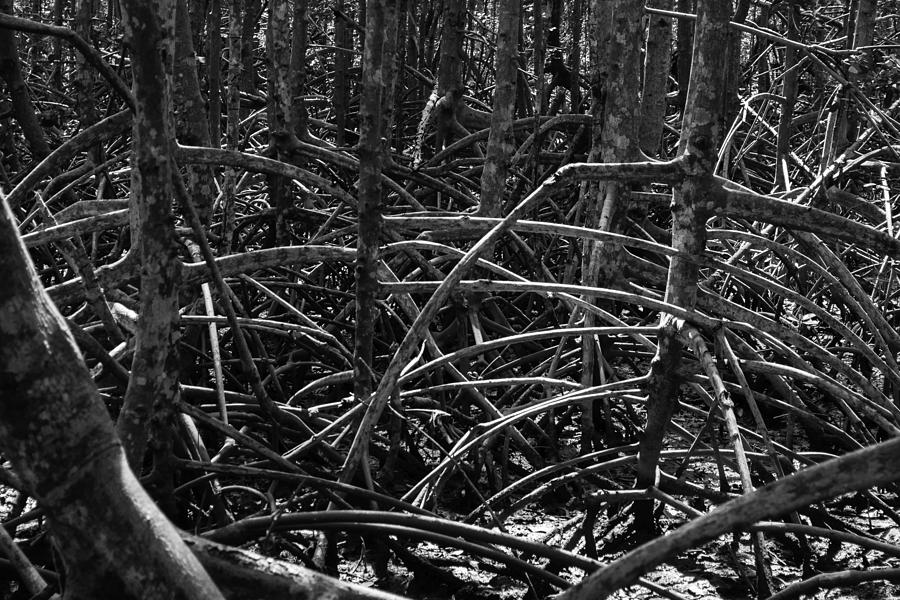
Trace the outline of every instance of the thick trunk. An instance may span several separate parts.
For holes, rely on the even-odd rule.
[[[0,287],[0,446],[30,495],[37,499],[44,511],[66,570],[65,599],[103,598],[164,599],[176,598],[213,599],[222,597],[195,558],[179,539],[179,534],[155,506],[132,473],[105,408],[65,322],[44,291],[24,247],[17,236],[16,222],[4,201],[0,207],[0,272],[4,273],[4,286]]]

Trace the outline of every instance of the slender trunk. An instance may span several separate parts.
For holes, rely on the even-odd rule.
[[[139,473],[151,432],[167,429],[174,414],[174,404],[178,395],[178,286],[180,270],[172,209],[174,167],[170,153],[174,133],[172,123],[171,70],[174,47],[174,2],[163,0],[147,3],[136,0],[122,0],[125,39],[131,50],[136,108],[133,128],[131,196],[133,224],[141,266],[140,315],[131,375],[117,426],[130,464]]]
[[[226,107],[227,115],[226,148],[230,150],[237,150],[239,146],[241,113],[240,104],[240,77],[242,62],[241,16],[244,8],[244,0],[231,0],[229,9],[230,17],[228,41],[229,45],[228,64],[226,83]],[[225,170],[223,181],[223,236],[222,249],[225,254],[229,253],[232,247],[235,224],[234,198],[237,176],[235,167],[228,166]]]
[[[75,100],[76,109],[82,129],[87,128],[98,121],[97,97],[94,92],[95,76],[94,69],[90,67],[82,53],[76,51],[75,55],[76,67],[76,73],[72,83]],[[78,0],[76,10],[74,29],[84,40],[93,40],[92,22],[95,11],[94,0]]]
[[[724,96],[724,121],[730,125],[739,114],[741,103],[741,99],[739,95],[741,82],[741,48],[743,44],[741,31],[733,27],[728,30],[728,43],[727,47],[728,59],[728,68],[726,76],[726,88]],[[750,0],[737,0],[732,18],[733,22],[743,24],[747,17],[750,6]]]
[[[797,49],[791,46],[786,46],[784,52],[783,98],[784,102],[781,107],[776,144],[776,157],[775,166],[776,170],[775,183],[776,187],[787,192],[790,188],[790,179],[788,165],[788,156],[790,152],[790,142],[794,109],[798,91],[798,71],[795,67],[797,60]],[[787,24],[787,38],[793,40],[797,39],[800,14],[799,6],[792,1],[789,6],[785,7]]]
[[[685,106],[691,69],[691,58],[693,43],[694,21],[679,19],[677,26],[677,64],[676,68],[678,85],[678,107],[683,111]],[[677,0],[677,11],[684,13],[693,13],[693,0]]]
[[[295,0],[294,5],[293,22],[289,74],[289,86],[292,102],[290,118],[291,131],[301,139],[307,140],[310,136],[308,128],[308,115],[304,97],[306,90],[307,31],[309,18],[307,0]]]
[[[532,149],[531,164],[532,169],[531,173],[532,181],[538,182],[540,178],[540,151],[543,144],[543,136],[539,135],[541,119],[539,118],[547,113],[547,86],[545,76],[545,63],[547,59],[545,31],[543,9],[543,0],[534,0],[532,6],[533,19],[534,53],[533,62],[536,84],[534,99],[534,112],[536,117],[533,130],[534,140]]]
[[[443,27],[441,35],[441,48],[437,86],[437,94],[440,99],[435,150],[438,151],[445,146],[457,121],[464,92],[463,71],[465,57],[463,44],[466,18],[466,0],[447,0],[446,9],[443,14]]]
[[[215,147],[220,147],[221,139],[222,99],[222,38],[220,28],[222,15],[221,0],[211,0],[207,20],[208,53],[209,103],[208,115],[210,140]]]
[[[53,78],[52,76],[53,86],[57,89],[62,89],[64,76],[63,53],[63,46],[61,38],[53,37],[52,46]],[[60,27],[63,23],[63,15],[65,4],[65,0],[54,0],[53,7],[53,24]]]
[[[852,49],[873,46],[876,18],[876,0],[858,0],[856,11],[853,15]],[[856,140],[860,119],[858,111],[852,109],[856,104],[852,99],[849,91],[843,91],[841,105],[842,111],[836,136],[836,154],[841,153]],[[853,59],[854,63],[848,71],[847,78],[851,85],[856,85],[866,80],[869,76],[869,72],[874,65],[874,52],[873,48],[868,48]]]
[[[255,35],[262,10],[262,0],[245,0],[243,18],[241,28],[241,67],[240,90],[245,93],[254,93],[258,88],[258,77],[254,52],[255,48]],[[241,115],[242,119],[249,115],[249,108],[242,108]]]
[[[335,4],[336,10],[334,20],[335,42],[334,67],[332,99],[332,104],[335,115],[336,132],[335,143],[339,146],[344,146],[346,142],[347,115],[349,98],[348,81],[352,43],[350,34],[345,17],[347,8],[344,0],[336,0]]]
[[[496,75],[493,108],[485,162],[481,182],[481,195],[477,215],[489,217],[500,217],[510,158],[513,152],[512,122],[516,99],[516,86],[518,71],[518,37],[520,22],[521,4],[520,0],[500,0],[498,20],[499,26],[495,59],[495,69]]]
[[[396,27],[396,8],[393,0],[370,0],[367,8],[366,39],[363,61],[362,93],[360,107],[360,136],[359,152],[360,162],[358,234],[356,268],[356,326],[354,346],[354,394],[359,401],[364,401],[372,391],[373,373],[373,344],[377,312],[376,298],[378,290],[377,268],[382,225],[381,205],[383,193],[381,175],[387,149],[384,140],[386,122],[384,116],[386,107],[392,103],[393,82],[384,77],[396,74],[391,65],[396,53],[386,54],[385,49],[396,49]]]
[[[726,41],[730,8],[728,4],[713,0],[700,0],[690,82],[679,149],[682,156],[687,159],[696,175],[688,179],[675,191],[673,208],[672,245],[681,254],[671,257],[664,301],[689,310],[696,304],[698,268],[692,257],[699,257],[705,249],[707,216],[700,203],[717,194],[712,175],[717,156],[717,147],[723,131],[722,112],[728,54],[721,51]],[[666,429],[677,406],[677,397],[680,386],[678,371],[681,361],[682,344],[678,338],[679,323],[670,315],[663,313],[657,353],[652,362],[648,387],[647,421],[639,449],[636,488],[644,488],[656,485],[658,474],[658,460]],[[636,529],[649,534],[656,530],[652,500],[636,502]]]
[[[292,110],[291,88],[289,80],[291,27],[290,6],[288,0],[270,0],[268,4],[267,49],[268,75],[267,102],[267,115],[270,138],[270,152],[276,152],[276,136],[290,136],[293,130],[291,122]],[[285,213],[291,204],[291,199],[287,188],[289,183],[283,177],[274,175],[268,177],[269,193],[269,204],[275,207],[276,211],[273,243],[278,246],[289,245],[290,239]]]
[[[192,31],[186,0],[176,0],[174,79],[173,93],[175,128],[178,141],[184,145],[209,146],[211,142],[208,117],[197,73],[197,62],[192,40]],[[193,165],[187,168],[186,186],[191,193],[195,205],[204,223],[208,222],[211,215],[213,201],[215,197],[215,184],[211,167]],[[211,94],[217,94],[217,89],[210,89]]]
[[[672,38],[672,18],[652,14],[647,33],[643,85],[641,97],[641,108],[639,136],[641,149],[648,157],[656,157],[659,153],[661,138],[666,116],[668,81],[670,69],[670,58]],[[674,0],[653,0],[651,5],[657,9],[672,10]]]
[[[592,87],[596,96],[593,103],[593,141],[589,161],[624,162],[638,159],[640,154],[637,131],[639,105],[638,100],[642,2],[638,0],[595,0],[591,7],[592,38],[597,41],[592,68]],[[585,286],[613,286],[623,271],[621,244],[596,242],[587,245],[583,263],[582,281]],[[622,204],[628,200],[619,183],[603,182],[595,186],[589,186],[586,200],[589,223],[603,231],[618,231]],[[584,336],[582,340],[582,385],[593,385],[598,362],[597,345],[594,336]],[[583,453],[591,451],[595,438],[595,402],[590,401],[583,404],[581,429]],[[593,313],[585,313],[585,327],[594,325]]]
[[[574,0],[571,5],[570,28],[571,32],[572,44],[569,54],[569,68],[571,73],[570,80],[571,113],[581,113],[582,96],[580,84],[582,41],[583,0]]]

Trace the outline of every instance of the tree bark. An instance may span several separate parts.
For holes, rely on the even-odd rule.
[[[173,59],[174,1],[163,0],[147,3],[136,0],[124,0],[122,4],[125,39],[133,53],[132,67],[136,105],[133,128],[131,197],[132,211],[132,232],[141,265],[140,315],[131,376],[117,427],[130,464],[139,473],[151,429],[158,432],[168,429],[174,416],[174,405],[178,392],[178,289],[180,270],[172,209],[174,167],[170,151],[174,134],[171,119],[171,77],[167,71]]]
[[[679,19],[677,27],[677,61],[676,65],[678,88],[678,107],[683,111],[685,106],[692,63],[691,59],[695,24],[691,20]],[[677,0],[677,11],[684,13],[693,13],[693,0]]]
[[[338,147],[346,145],[347,109],[349,92],[347,78],[350,65],[350,51],[352,47],[352,41],[345,17],[347,8],[344,0],[335,0],[334,34],[335,38],[334,70],[333,79],[332,104],[335,114],[336,133],[335,142]]]
[[[207,17],[209,91],[208,116],[209,137],[216,147],[220,147],[221,139],[222,99],[222,38],[220,29],[222,16],[221,0],[211,0]]]
[[[292,114],[292,102],[289,76],[291,31],[291,14],[289,2],[285,0],[270,0],[268,7],[267,45],[268,73],[267,104],[267,115],[270,140],[269,146],[270,152],[278,154],[276,140],[283,136],[291,136],[293,132],[291,120]],[[269,190],[269,204],[276,209],[273,241],[276,246],[284,246],[290,244],[290,234],[284,212],[292,205],[288,187],[290,183],[280,176],[270,176],[268,180]]]
[[[459,126],[458,117],[462,106],[464,90],[463,69],[465,58],[463,43],[464,42],[466,9],[467,0],[447,0],[446,8],[443,13],[443,26],[441,36],[441,49],[438,72],[437,93],[439,99],[438,110],[437,135],[435,145],[435,151],[442,149],[451,138],[454,131]]]
[[[290,91],[291,105],[290,121],[291,127],[291,132],[302,140],[309,141],[311,137],[308,127],[308,115],[304,96],[306,92],[306,68],[308,36],[307,30],[309,21],[308,0],[295,0],[294,5],[288,87]]]
[[[5,201],[0,205],[0,272],[4,273],[4,286],[0,287],[0,447],[31,496],[37,499],[45,513],[66,570],[65,600],[76,600],[109,597],[141,599],[191,598],[196,600],[223,598],[189,550],[183,545],[175,528],[165,519],[133,475],[108,415],[65,322],[44,291],[17,233],[16,223]]]
[[[689,310],[696,304],[698,267],[691,257],[699,257],[705,248],[707,215],[700,203],[720,193],[712,178],[719,141],[723,131],[722,114],[728,53],[722,52],[726,42],[730,6],[716,0],[699,0],[691,76],[679,149],[682,157],[687,160],[693,176],[686,180],[674,193],[672,236],[672,246],[682,254],[671,257],[664,301]],[[658,460],[666,429],[677,406],[677,397],[680,386],[678,371],[681,361],[682,345],[677,336],[677,325],[671,315],[663,314],[660,321],[659,347],[651,365],[648,387],[647,420],[639,448],[636,488],[655,486],[658,478]],[[648,533],[656,530],[652,499],[636,503],[636,529]]]
[[[383,193],[381,176],[387,150],[384,113],[392,101],[393,82],[385,79],[385,75],[392,76],[395,72],[389,64],[396,59],[395,53],[387,54],[385,49],[396,49],[396,40],[391,40],[391,34],[396,35],[396,6],[388,6],[396,0],[371,0],[367,7],[366,39],[363,63],[362,94],[360,108],[360,142],[359,217],[355,273],[356,285],[356,322],[354,348],[354,394],[359,401],[365,400],[371,394],[373,377],[373,346],[377,309],[376,298],[378,291],[377,267],[382,225],[381,205]]]
[[[174,79],[173,95],[174,99],[175,130],[179,142],[184,145],[207,147],[211,145],[209,121],[197,73],[197,62],[192,40],[190,19],[187,8],[186,0],[176,0]],[[216,191],[212,167],[193,165],[187,168],[186,186],[190,190],[193,201],[204,223],[209,222]],[[210,89],[210,95],[218,95],[218,87]]]
[[[241,16],[244,9],[244,0],[231,0],[229,7],[228,66],[226,81],[226,109],[227,113],[226,138],[226,149],[234,151],[238,149],[240,140],[241,109],[240,104],[240,79],[242,60]],[[229,165],[225,170],[223,181],[223,231],[221,249],[226,254],[231,251],[235,224],[234,195],[237,176],[236,169]]]
[[[670,67],[670,58],[672,38],[672,18],[652,14],[647,33],[639,129],[640,147],[647,156],[654,157],[659,155],[660,143],[666,115],[668,82]],[[657,9],[672,10],[674,0],[655,0],[650,4]]]
[[[481,195],[477,215],[488,217],[501,217],[503,199],[510,158],[514,150],[513,145],[512,128],[516,99],[516,87],[518,71],[518,38],[521,16],[521,2],[517,0],[500,0],[498,11],[499,27],[495,60],[496,79],[490,130],[484,167],[481,180]]]

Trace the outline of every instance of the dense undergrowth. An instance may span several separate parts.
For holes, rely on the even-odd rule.
[[[705,251],[697,257],[697,306],[677,306],[665,295],[672,250],[672,180],[650,174],[629,186],[617,234],[589,224],[596,189],[576,176],[545,186],[563,165],[587,162],[591,148],[590,88],[585,77],[578,106],[564,83],[547,88],[547,103],[520,102],[503,215],[529,196],[536,199],[482,254],[414,340],[416,349],[397,376],[388,369],[427,301],[462,257],[501,219],[476,216],[486,140],[493,68],[493,12],[470,11],[465,48],[468,116],[437,149],[434,100],[439,20],[433,6],[409,7],[419,43],[403,47],[384,182],[373,369],[375,387],[390,394],[354,479],[338,480],[368,402],[354,397],[355,274],[359,159],[355,146],[358,96],[348,95],[347,132],[337,135],[333,98],[332,11],[312,2],[306,69],[307,136],[277,141],[268,134],[264,48],[255,48],[253,87],[241,93],[239,128],[223,115],[221,126],[238,134],[214,153],[187,145],[175,151],[182,168],[209,165],[216,180],[207,234],[220,266],[221,285],[202,263],[186,218],[175,223],[181,237],[179,410],[170,460],[148,459],[144,482],[177,525],[217,541],[251,545],[261,553],[327,569],[364,557],[372,578],[412,596],[429,592],[396,584],[397,573],[413,573],[451,593],[487,572],[513,578],[515,594],[555,594],[620,554],[747,492],[806,468],[892,438],[900,431],[896,225],[898,138],[893,45],[897,18],[886,14],[875,29],[878,62],[855,79],[861,54],[848,53],[840,39],[843,4],[802,6],[789,32],[778,4],[752,3],[751,18],[782,33],[744,34],[738,99],[728,100],[729,127],[714,170],[729,190],[750,195],[740,216],[712,216],[705,225]],[[129,251],[130,122],[123,101],[99,78],[88,91],[106,125],[93,136],[80,126],[74,57],[66,47],[54,62],[56,38],[19,35],[20,61],[51,155],[40,161],[8,114],[0,115],[3,183],[42,281],[70,323],[113,419],[120,411],[134,350],[139,266]],[[720,546],[726,574],[743,595],[836,571],[838,583],[864,577],[895,580],[897,501],[896,486],[886,483],[825,502],[809,502]],[[676,410],[666,431],[657,482],[646,488],[634,484],[663,312],[671,316],[681,344]],[[6,517],[6,528],[27,539],[36,564],[54,568],[39,523],[21,493]],[[127,76],[115,19],[95,24],[95,44],[120,76]],[[676,157],[683,114],[673,81],[658,158]],[[615,266],[601,285],[587,285],[584,272],[592,243],[615,249]],[[809,223],[765,208],[753,219],[753,201],[761,196],[809,209]],[[244,336],[269,403],[261,400],[234,337]],[[195,26],[201,86],[209,89],[208,42]],[[667,598],[691,593],[648,577],[644,584]],[[221,284],[231,291],[239,332],[222,312]],[[533,23],[526,15],[524,57],[534,50]],[[651,500],[653,532],[634,516]],[[530,61],[521,96],[538,87]],[[481,592],[504,587],[503,580],[482,577]],[[288,207],[271,200],[275,185],[284,185]],[[801,41],[788,57],[779,35]],[[434,548],[452,549],[460,564],[445,561]],[[352,79],[362,60],[353,53]],[[541,514],[554,515],[549,532]]]

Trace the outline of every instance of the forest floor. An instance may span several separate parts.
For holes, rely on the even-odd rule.
[[[457,581],[439,581],[431,577],[418,577],[396,560],[391,561],[391,578],[377,583],[374,572],[366,559],[364,546],[348,536],[343,545],[340,572],[342,579],[422,600],[517,600],[535,597],[523,581],[506,573],[502,565],[468,555],[461,550],[448,550],[429,542],[407,546],[418,556],[451,575]],[[749,551],[749,536],[744,534],[737,552],[732,550],[731,538],[722,538],[681,555],[677,560],[660,566],[647,575],[646,579],[690,600],[738,600],[751,597],[747,581],[753,578],[753,558]],[[524,509],[506,521],[506,528],[509,533],[529,540],[563,545],[580,526],[583,513],[560,504],[554,507]],[[814,569],[821,572],[855,569],[900,567],[900,559],[886,558],[876,551],[865,552],[856,546],[847,545],[829,548],[828,543],[810,540],[818,560]],[[823,590],[806,598],[818,600],[886,600],[900,597],[900,585],[872,581],[847,588]],[[834,515],[862,530],[870,532],[891,543],[900,544],[900,527],[879,515],[857,512],[850,505],[841,512],[831,511]],[[801,579],[801,562],[790,547],[775,539],[769,538],[771,566],[776,585],[780,588]],[[612,528],[606,540],[597,540],[599,560],[609,562],[622,555],[622,550],[603,554],[606,541],[611,547],[627,530],[627,520]],[[0,573],[0,600],[25,597],[16,594],[18,586],[12,573],[4,569]],[[612,597],[618,600],[648,600],[660,597],[645,588],[637,586],[620,591]],[[670,532],[685,522],[684,516],[666,507],[661,523]],[[13,490],[0,490],[0,516],[5,515],[12,507],[16,494]],[[584,576],[580,571],[568,570],[559,574],[574,583]],[[596,531],[606,531],[602,510]],[[464,515],[445,512],[445,517],[461,521]],[[583,552],[583,539],[574,551]]]
[[[749,550],[749,536],[744,534],[738,552],[732,553],[730,541],[723,538],[682,554],[678,560],[662,565],[646,575],[646,579],[690,600],[739,600],[752,597],[745,579],[754,577],[753,557]],[[449,571],[465,584],[460,588],[419,581],[405,568],[396,569],[393,579],[378,587],[412,598],[424,600],[516,600],[533,597],[522,580],[502,574],[502,566],[464,555],[462,550],[448,551],[430,543],[423,543],[412,549],[421,557]],[[509,533],[535,541],[546,542],[560,532],[577,528],[579,512],[563,510],[553,514],[546,511],[522,511],[507,523]],[[864,552],[855,546],[844,545],[829,552],[828,542],[811,542],[819,560],[814,567],[816,572],[893,567],[900,567],[900,560],[884,557],[875,551]],[[868,582],[851,587],[820,590],[817,594],[802,597],[817,600],[884,600],[900,598],[900,585],[883,582]],[[778,541],[769,538],[772,574],[779,589],[801,579],[802,569],[800,562],[786,559],[791,552]],[[891,521],[846,514],[843,519],[892,543],[900,543],[900,529]],[[374,573],[361,557],[355,562],[347,561],[342,567],[342,578],[366,585],[374,585]],[[642,587],[636,586],[622,590],[611,597],[617,600],[648,600],[661,597]],[[681,515],[667,511],[665,520],[670,531],[685,521]],[[571,569],[560,574],[574,583],[584,575]],[[622,555],[622,551],[599,557],[602,562],[610,562]]]

